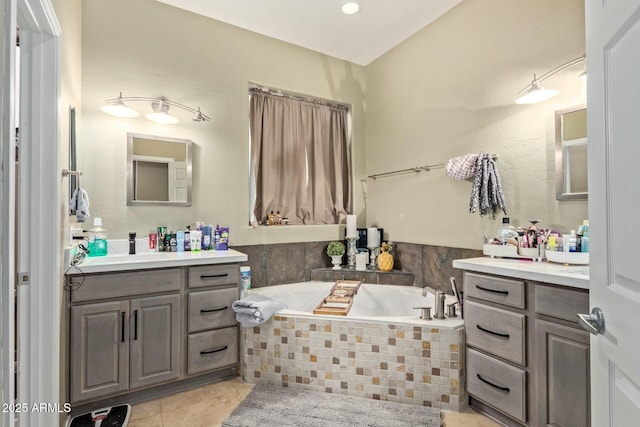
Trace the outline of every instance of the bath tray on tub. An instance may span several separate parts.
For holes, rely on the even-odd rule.
[[[353,299],[356,294],[361,283],[360,281],[354,281],[338,280],[331,289],[329,295],[323,299],[313,311],[314,314],[334,315],[345,316],[347,315],[353,303]]]

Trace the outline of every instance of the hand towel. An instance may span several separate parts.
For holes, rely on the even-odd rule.
[[[70,207],[71,213],[76,215],[76,221],[79,223],[85,222],[90,216],[89,209],[89,198],[87,193],[83,188],[77,187],[70,201]]]
[[[501,182],[496,163],[490,155],[486,153],[482,153],[477,157],[476,171],[472,187],[469,212],[473,213],[479,210],[481,216],[491,213],[494,220],[496,213],[500,208],[506,215],[506,205]]]
[[[234,301],[231,308],[236,312],[236,320],[244,327],[251,327],[259,325],[267,321],[279,310],[288,307],[284,303],[259,294],[252,293],[240,300]]]

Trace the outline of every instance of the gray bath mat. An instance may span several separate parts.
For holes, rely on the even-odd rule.
[[[287,388],[263,383],[259,383],[223,423],[223,427],[338,427],[342,426],[357,427],[397,427],[414,426],[441,427],[440,410],[433,408],[326,393]]]

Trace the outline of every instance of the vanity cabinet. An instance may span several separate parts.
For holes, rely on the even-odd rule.
[[[94,402],[156,387],[165,387],[182,380],[188,381],[197,376],[225,368],[237,366],[239,359],[239,335],[232,304],[238,297],[239,263],[111,272],[69,277],[70,291],[67,298],[69,344],[68,348],[69,400],[72,404]]]
[[[188,290],[187,294],[188,304],[187,375],[192,375],[239,362],[239,334],[232,303],[238,299],[239,265],[215,265],[213,266],[190,267],[188,273]]]
[[[543,283],[536,281],[465,271],[463,275],[466,345],[466,385],[471,405],[510,426],[547,426],[562,427],[590,425],[589,374],[589,335],[577,325],[577,312],[588,312],[588,291]]]
[[[180,275],[171,271],[166,274],[155,272],[149,277],[162,276],[164,280],[147,282],[138,277],[134,280],[126,282],[132,277],[130,273],[90,276],[71,282],[80,284],[77,291],[72,291],[71,300],[79,303],[70,307],[71,315],[70,387],[71,401],[75,402],[98,398],[129,390],[166,382],[180,378],[180,324],[181,302],[179,293],[180,287]],[[102,288],[114,283],[129,285],[124,292],[125,296],[171,290],[173,294],[133,298],[127,298],[110,302],[85,303],[92,293],[99,294],[112,291]]]

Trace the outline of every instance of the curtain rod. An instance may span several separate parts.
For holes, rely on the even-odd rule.
[[[250,92],[264,93],[270,95],[294,100],[312,103],[313,104],[326,106],[343,110],[348,110],[348,106],[333,101],[302,95],[298,95],[285,92],[278,89],[274,89],[263,86],[256,85],[252,85],[248,88]]]
[[[406,173],[410,172],[419,173],[423,171],[429,171],[433,169],[441,168],[445,167],[445,163],[439,163],[439,164],[420,166],[399,170],[388,172],[370,175],[366,178],[369,178],[375,180],[380,177],[384,177],[393,175]],[[492,155],[493,160],[498,160],[498,155]]]

